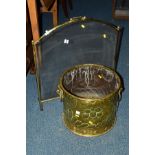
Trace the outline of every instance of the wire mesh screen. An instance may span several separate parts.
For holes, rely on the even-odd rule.
[[[63,72],[67,69],[75,65],[82,64],[101,64],[112,68],[116,68],[118,50],[117,52],[118,44],[118,35],[119,31],[116,26],[112,25],[99,21],[91,19],[85,18],[75,18],[56,28],[44,34],[40,40],[35,44],[36,48],[36,55],[35,53],[36,61],[37,76],[39,83],[40,99],[43,100],[49,99],[53,97],[57,96],[56,91],[59,79]]]

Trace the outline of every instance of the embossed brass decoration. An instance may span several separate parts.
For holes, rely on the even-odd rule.
[[[87,137],[100,135],[110,130],[114,125],[116,119],[116,115],[118,104],[121,94],[122,89],[121,82],[120,78],[117,73],[109,68],[105,67],[101,65],[91,64],[82,64],[84,65],[79,65],[72,68],[66,71],[62,76],[59,82],[58,89],[57,93],[58,93],[64,104],[64,110],[63,117],[66,127],[76,134],[83,136],[87,136]]]

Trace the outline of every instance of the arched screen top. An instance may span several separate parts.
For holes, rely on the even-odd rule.
[[[116,68],[118,53],[118,49],[120,28],[112,24],[107,23],[102,21],[88,18],[84,17],[77,17],[79,18],[74,18],[69,21],[50,30],[45,33],[35,44],[35,48],[36,50],[34,55],[35,57],[36,70],[39,92],[40,100],[46,100],[56,96],[56,91],[59,79],[63,72],[67,69],[75,65],[82,64],[99,64],[104,65],[110,67],[114,69]]]

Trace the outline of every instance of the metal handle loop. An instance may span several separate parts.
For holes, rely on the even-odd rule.
[[[122,97],[122,94],[123,88],[120,88],[118,92],[118,97],[119,95],[118,100],[119,101],[120,101]]]
[[[56,91],[59,96],[61,101],[63,101],[63,92],[59,85],[58,84],[58,88],[57,91]]]
[[[117,110],[115,111],[118,111],[119,103],[122,97],[122,94],[123,88],[120,88],[118,92],[118,99],[116,104],[116,108]]]

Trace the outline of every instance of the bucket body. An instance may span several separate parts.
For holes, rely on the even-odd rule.
[[[122,90],[120,78],[117,73],[113,70],[104,66],[95,64],[81,64],[83,65],[78,65],[66,71],[65,72],[60,79],[57,92],[62,100],[64,106],[63,115],[64,122],[67,128],[76,134],[89,137],[94,136],[100,135],[107,132],[113,127],[116,120],[116,114]]]

